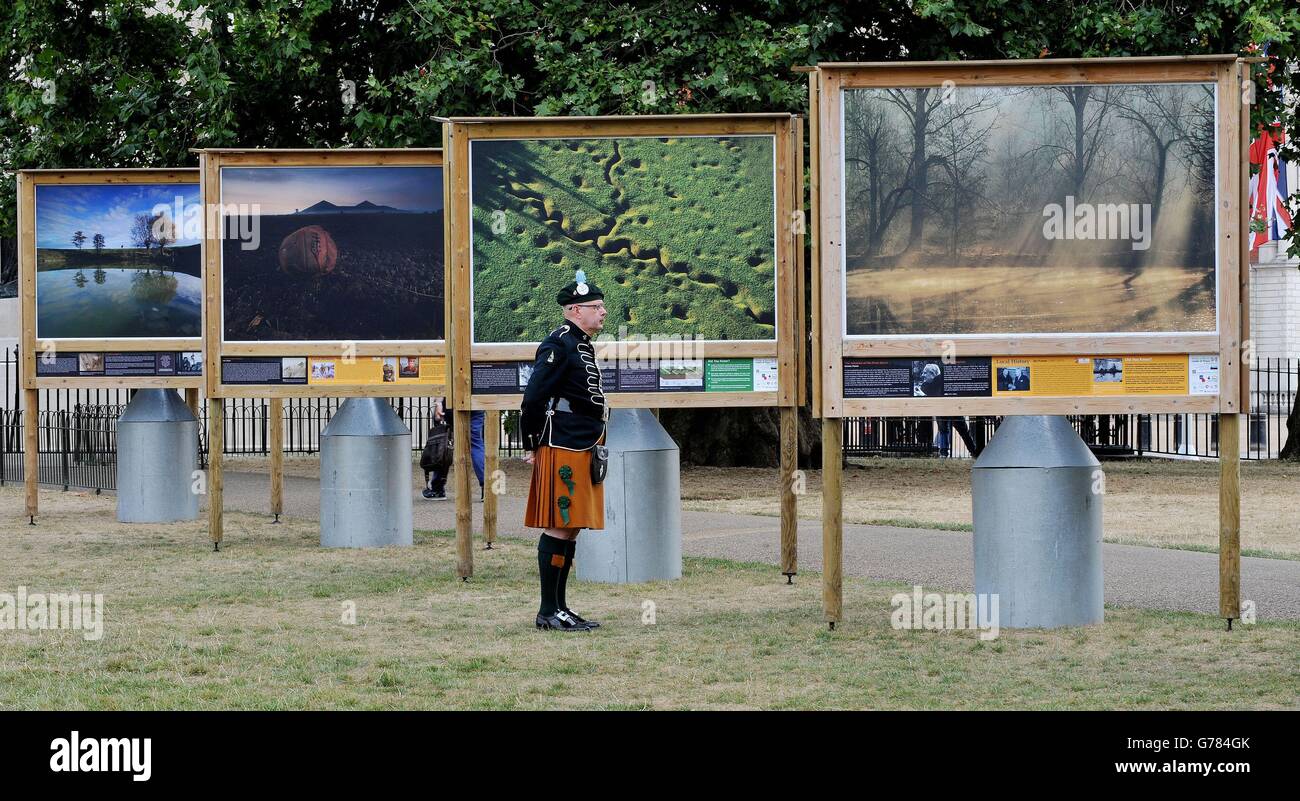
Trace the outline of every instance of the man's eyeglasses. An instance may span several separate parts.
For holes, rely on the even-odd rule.
[[[604,310],[606,306],[602,303],[596,303],[592,304],[572,304],[578,308],[590,308],[600,310]]]

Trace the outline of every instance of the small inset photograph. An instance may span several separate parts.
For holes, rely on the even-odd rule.
[[[659,374],[660,388],[697,388],[702,389],[704,385],[704,363],[703,359],[683,360],[665,360],[660,361]]]
[[[307,376],[307,361],[306,357],[287,357],[281,359],[281,376],[282,380],[305,380]]]
[[[932,360],[914,360],[911,365],[911,378],[914,397],[943,397],[943,383],[942,370],[939,362]]]
[[[419,378],[420,374],[420,361],[419,357],[401,357],[399,375],[403,378]]]
[[[104,355],[101,353],[80,353],[78,367],[80,373],[104,373]]]
[[[328,380],[333,380],[335,377],[335,363],[332,361],[313,361],[311,379],[315,381]]]
[[[527,386],[535,366],[531,363],[521,363],[518,367],[518,386],[521,391]]]
[[[1023,367],[1005,367],[997,369],[997,387],[999,391],[1006,392],[1030,391],[1030,367]]]
[[[1122,382],[1123,376],[1123,360],[1119,358],[1094,358],[1092,362],[1093,370],[1093,379],[1095,383],[1115,383]]]
[[[397,375],[397,359],[393,357],[384,358],[382,369],[382,381],[385,383],[395,383]]]
[[[202,352],[196,351],[191,352],[182,352],[180,356],[180,363],[179,372],[191,374],[201,374],[203,361]]]

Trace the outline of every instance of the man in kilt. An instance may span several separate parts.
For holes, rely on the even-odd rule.
[[[566,320],[539,345],[521,406],[521,429],[527,461],[533,465],[524,525],[544,529],[538,543],[541,604],[535,621],[538,629],[566,631],[589,631],[601,625],[574,613],[567,605],[564,592],[576,549],[576,538],[583,528],[604,528],[604,485],[592,482],[592,448],[604,441],[608,410],[591,337],[602,329],[606,313],[602,291],[578,270],[574,280],[556,295]]]

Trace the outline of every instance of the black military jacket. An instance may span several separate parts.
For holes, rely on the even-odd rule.
[[[608,409],[591,338],[579,327],[566,321],[541,343],[536,353],[533,371],[526,386],[521,407],[521,426],[524,448],[531,451],[542,445],[574,450],[586,450],[596,444],[605,433]]]

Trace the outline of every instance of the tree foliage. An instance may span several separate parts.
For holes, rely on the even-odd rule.
[[[223,146],[271,147],[439,146],[439,116],[807,111],[806,79],[790,68],[824,61],[927,60],[1243,53],[1252,45],[1271,45],[1270,55],[1295,62],[1300,13],[1292,0],[1217,0],[1043,3],[1038,0],[882,0],[872,3],[795,0],[608,2],[565,0],[10,0],[0,6],[4,42],[0,47],[0,238],[16,234],[14,171],[21,168],[196,166],[192,148]],[[1266,88],[1262,64],[1256,69],[1259,121],[1277,117],[1277,90]],[[1273,80],[1297,86],[1297,76],[1277,71]]]
[[[1254,42],[1294,55],[1300,14],[1287,0],[1051,4],[1028,0],[888,0],[872,4],[810,0],[767,0],[727,3],[669,0],[596,4],[580,0],[77,0],[14,0],[0,8],[6,39],[0,50],[0,71],[6,78],[0,105],[0,171],[39,167],[186,166],[198,163],[190,148],[233,145],[257,147],[438,146],[440,116],[806,111],[806,80],[790,68],[822,61],[1018,58],[1243,52]],[[12,236],[16,226],[11,179],[0,189],[0,235]]]

